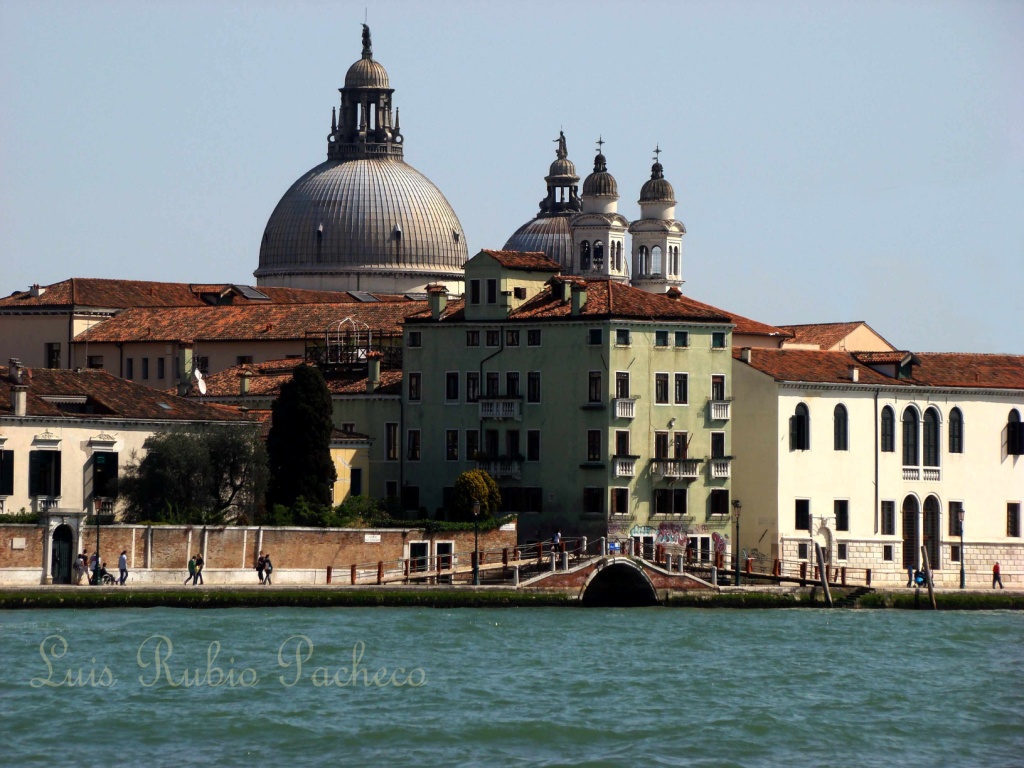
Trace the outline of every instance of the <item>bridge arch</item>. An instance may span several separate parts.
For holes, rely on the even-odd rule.
[[[659,604],[655,587],[644,569],[630,559],[612,558],[599,562],[582,587],[580,597],[582,604],[589,607],[629,607],[650,606]]]

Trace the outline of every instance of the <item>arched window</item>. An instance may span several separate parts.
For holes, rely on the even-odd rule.
[[[622,272],[622,243],[617,241],[614,245],[615,256],[614,254],[614,268],[616,272]]]
[[[656,275],[660,275],[663,274],[662,256],[662,250],[660,246],[654,246],[651,251],[652,273]]]
[[[802,402],[796,406],[794,414],[790,419],[790,450],[809,450],[809,412],[806,406]]]
[[[1020,455],[1024,454],[1024,426],[1021,422],[1021,418],[1019,413],[1016,409],[1012,409],[1009,413],[1007,427],[1007,455]]]
[[[638,250],[639,258],[639,276],[643,277],[649,275],[648,251],[647,246],[641,245]]]
[[[889,406],[885,406],[882,411],[881,416],[881,445],[880,447],[882,452],[894,452],[895,448],[894,425],[895,418],[893,409]]]
[[[594,269],[599,270],[603,269],[604,259],[604,245],[602,241],[599,240],[594,242],[593,247],[593,265]]]
[[[670,270],[671,274],[678,277],[680,273],[679,248],[676,245],[670,248],[671,258],[670,262],[671,264]]]
[[[579,267],[581,272],[590,269],[590,245],[589,241],[585,240],[580,243],[579,250]]]
[[[919,463],[918,430],[919,421],[917,411],[912,407],[907,407],[904,412],[902,418],[903,430],[903,466],[917,466]]]
[[[962,413],[959,408],[954,407],[950,412],[948,429],[949,437],[949,445],[948,449],[951,454],[963,454],[963,418]]]
[[[923,532],[924,544],[928,552],[929,563],[933,570],[940,570],[942,566],[940,558],[940,506],[938,500],[933,494],[926,498],[923,509]]]
[[[847,410],[843,404],[837,404],[834,410],[834,450],[839,451],[844,451],[848,450],[848,415]]]
[[[933,407],[927,409],[924,416],[923,447],[924,466],[933,467],[939,466],[939,416],[937,410]]]

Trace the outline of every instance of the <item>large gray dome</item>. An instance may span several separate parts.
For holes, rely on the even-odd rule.
[[[399,159],[360,159],[340,162],[329,160],[309,171],[291,186],[272,213],[264,234],[256,276],[260,278],[306,270],[318,273],[392,270],[413,271],[441,279],[460,279],[468,254],[460,222],[444,195],[423,175]]]
[[[565,269],[571,268],[572,242],[569,215],[554,215],[552,216],[541,216],[531,220],[519,228],[504,245],[503,250],[526,252],[542,252]]]

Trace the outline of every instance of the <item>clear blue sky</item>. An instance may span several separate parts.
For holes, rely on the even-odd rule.
[[[444,191],[463,224],[470,250],[501,247],[512,232],[535,214],[560,127],[581,177],[589,172],[598,135],[621,193],[620,212],[632,219],[656,142],[688,233],[684,241],[684,291],[695,298],[772,324],[865,320],[895,345],[919,351],[1024,351],[1024,2],[606,2],[32,2],[0,1],[0,294],[73,276],[253,284],[262,228],[289,184],[324,159],[330,116],[346,69],[360,54],[360,25],[367,10],[376,57],[389,72],[406,140],[406,159]]]

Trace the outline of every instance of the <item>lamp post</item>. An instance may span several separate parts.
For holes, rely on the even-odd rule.
[[[960,537],[961,541],[960,554],[960,589],[964,590],[966,587],[965,560],[964,541],[964,523],[965,511],[962,506],[958,511],[958,516],[960,527]]]
[[[479,562],[479,553],[478,530],[479,517],[481,505],[480,501],[474,500],[472,504],[472,510],[474,521],[474,542],[473,565],[473,584],[476,586],[480,585]]]
[[[735,568],[735,586],[740,586],[741,580],[740,558],[741,554],[740,543],[740,527],[741,501],[733,499],[732,503],[736,524],[736,545]]]

